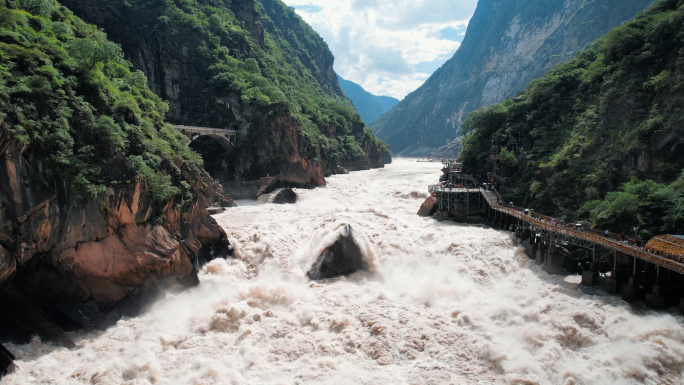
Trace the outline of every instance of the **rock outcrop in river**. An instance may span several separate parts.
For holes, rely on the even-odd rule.
[[[424,201],[419,210],[417,214],[423,217],[429,217],[433,215],[437,212],[438,208],[437,200],[435,196],[430,196]]]
[[[364,259],[360,248],[355,241],[353,233],[353,229],[350,225],[346,224],[339,228],[336,240],[322,252],[308,271],[308,277],[314,280],[318,280],[352,274],[360,270],[368,270],[368,266]]]
[[[105,30],[112,41],[121,44],[126,57],[147,77],[149,87],[170,104],[169,119],[178,124],[236,129],[240,132],[236,148],[228,152],[221,148],[202,151],[207,171],[215,178],[224,181],[256,180],[268,174],[277,176],[285,186],[310,188],[325,185],[324,177],[335,173],[339,164],[350,170],[364,170],[391,162],[389,148],[368,129],[341,88],[333,69],[334,58],[327,45],[294,11],[279,0],[212,2],[188,1],[181,7],[173,3],[117,0],[104,3],[98,0],[63,0],[64,4],[79,16]]]
[[[297,202],[297,195],[292,188],[280,188],[270,193],[266,193],[258,197],[258,201],[263,203],[286,204],[293,204]]]

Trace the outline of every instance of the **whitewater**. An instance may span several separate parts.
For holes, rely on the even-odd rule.
[[[427,194],[427,186],[438,181],[441,165],[400,159],[385,168],[330,177],[326,188],[296,191],[300,199],[294,206],[247,202],[216,217],[235,247],[235,259],[211,261],[200,273],[201,286],[179,293],[169,294],[141,317],[123,319],[106,331],[70,334],[77,346],[69,349],[34,340],[29,345],[8,345],[17,357],[18,371],[2,380],[1,385],[30,384],[408,384],[684,384],[684,324],[680,315],[629,306],[618,297],[584,294],[576,277],[547,275],[524,254],[509,233],[479,225],[465,225],[419,217],[415,214]],[[305,275],[309,267],[345,223],[351,226],[371,271],[312,283]]]

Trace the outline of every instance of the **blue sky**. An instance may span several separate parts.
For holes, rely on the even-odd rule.
[[[424,83],[427,78],[455,53],[463,39],[469,21],[477,4],[477,0],[283,0],[289,5],[324,38],[335,56],[335,70],[342,77],[360,84],[368,91],[378,95],[387,95],[401,99]]]

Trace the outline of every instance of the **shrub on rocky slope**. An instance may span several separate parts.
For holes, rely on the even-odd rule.
[[[467,114],[481,107],[501,102],[523,89],[532,80],[538,78],[555,65],[565,62],[614,27],[626,21],[652,4],[653,0],[479,0],[477,8],[469,23],[467,33],[459,50],[418,89],[410,94],[390,112],[378,118],[370,124],[374,132],[391,146],[394,153],[409,156],[423,156],[433,148],[443,146],[452,139],[461,137],[461,124]],[[461,147],[459,143],[453,143],[439,152],[456,157]]]
[[[134,314],[164,286],[196,283],[197,261],[230,253],[225,234],[206,213],[207,200],[212,194],[208,177],[201,167],[201,158],[185,146],[184,138],[163,121],[169,107],[147,87],[143,72],[132,72],[119,47],[108,40],[104,33],[74,16],[68,9],[52,0],[0,0],[0,339],[24,341],[35,332],[46,338],[58,338],[63,330],[107,324],[124,314]]]
[[[223,180],[253,180],[270,173],[299,185],[312,186],[324,184],[323,176],[333,172],[339,164],[355,169],[381,166],[390,161],[389,148],[371,133],[342,91],[332,68],[334,59],[325,42],[289,7],[278,0],[237,0],[233,1],[165,0],[65,0],[64,4],[86,20],[101,26],[113,41],[120,43],[135,67],[146,73],[150,88],[170,103],[169,119],[175,123],[200,126],[234,128],[240,131],[236,149],[210,161],[222,165],[222,172],[214,172],[215,176]]]
[[[533,82],[515,98],[473,112],[463,124],[467,135],[461,158],[468,171],[483,174],[493,169],[489,154],[492,144],[507,146],[511,137],[523,139],[518,156],[509,156],[503,167],[504,176],[514,177],[513,185],[506,191],[506,199],[553,214],[588,218],[599,226],[632,233],[633,226],[640,226],[645,236],[663,233],[680,233],[684,225],[684,202],[682,184],[684,164],[684,54],[682,36],[684,32],[684,1],[662,0],[626,24],[616,28],[567,63],[559,66]]]

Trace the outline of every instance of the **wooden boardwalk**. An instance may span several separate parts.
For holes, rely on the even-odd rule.
[[[600,233],[595,231],[578,228],[561,220],[544,216],[526,214],[522,208],[505,206],[500,204],[501,198],[495,190],[486,190],[482,188],[448,188],[440,186],[430,186],[430,192],[438,195],[438,202],[441,198],[441,194],[477,193],[481,194],[490,209],[497,213],[502,214],[510,218],[515,218],[519,225],[551,241],[568,242],[585,247],[592,246],[600,246],[605,249],[611,250],[640,259],[671,270],[684,274],[684,256],[672,255],[667,256],[657,253],[658,247],[650,247],[651,243],[656,243],[655,238],[642,248],[629,243],[624,243],[615,235],[607,237]]]

